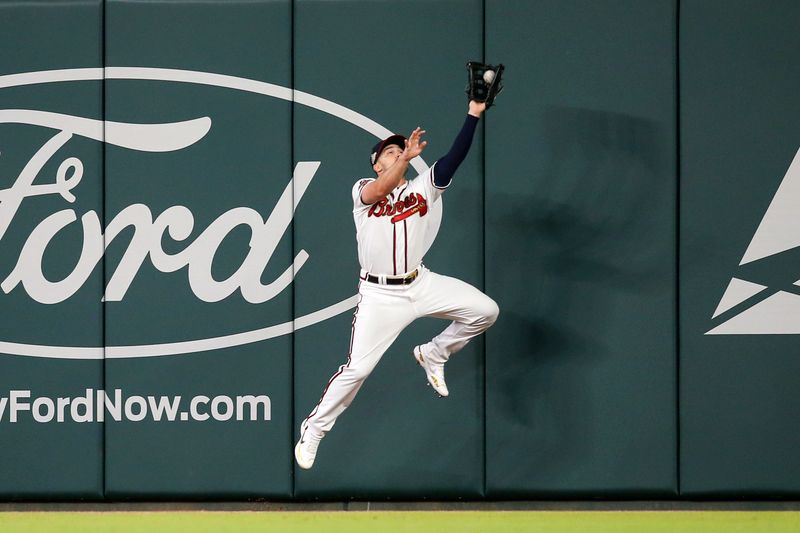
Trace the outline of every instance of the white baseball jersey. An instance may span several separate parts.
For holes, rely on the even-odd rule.
[[[423,173],[399,186],[383,199],[373,204],[365,204],[361,199],[361,192],[365,186],[377,178],[364,178],[355,183],[352,189],[352,196],[354,204],[353,215],[357,233],[358,257],[362,270],[374,275],[399,276],[412,271],[421,264],[425,250],[425,237],[430,219],[429,210],[433,202],[439,198],[446,187],[437,187],[433,181],[433,166]]]

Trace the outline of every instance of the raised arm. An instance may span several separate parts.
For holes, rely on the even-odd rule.
[[[438,160],[433,170],[434,183],[437,187],[442,188],[447,187],[459,165],[463,162],[468,152],[471,145],[479,118],[486,108],[486,104],[470,100],[468,113],[462,128],[456,137],[448,153]]]

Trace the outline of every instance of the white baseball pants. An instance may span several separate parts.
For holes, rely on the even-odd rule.
[[[338,416],[350,405],[362,385],[386,351],[409,324],[419,317],[433,317],[453,320],[442,332],[421,348],[427,359],[443,363],[454,353],[460,350],[474,337],[488,329],[497,319],[499,309],[495,301],[474,287],[458,279],[437,274],[421,265],[419,277],[408,285],[384,285],[363,281],[359,285],[360,299],[353,316],[349,356],[346,364],[342,365],[329,381],[318,404],[305,420],[312,435],[324,436],[334,425]]]

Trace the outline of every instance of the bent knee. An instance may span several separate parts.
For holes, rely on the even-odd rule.
[[[493,299],[487,296],[479,308],[479,313],[482,318],[482,322],[487,324],[490,326],[495,323],[499,315],[499,307]]]
[[[496,321],[499,316],[499,307],[497,303],[492,299],[490,299],[491,304],[489,310],[490,311],[487,315],[487,319],[489,319],[492,324]]]

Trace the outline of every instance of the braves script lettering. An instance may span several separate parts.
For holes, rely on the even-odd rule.
[[[420,216],[425,216],[428,211],[427,201],[420,193],[413,193],[408,195],[405,199],[401,199],[390,205],[389,199],[385,198],[374,204],[370,209],[368,213],[368,217],[373,217],[392,216],[391,222],[395,223],[411,216],[415,213],[419,212]]]
[[[240,289],[245,300],[251,303],[261,303],[273,298],[287,287],[310,256],[305,250],[300,250],[291,264],[273,281],[265,285],[260,279],[279,242],[292,220],[295,209],[319,167],[321,162],[299,162],[275,207],[266,220],[255,210],[245,207],[234,208],[219,216],[179,253],[167,254],[160,245],[165,235],[177,242],[187,241],[194,229],[194,216],[187,207],[179,205],[170,207],[154,218],[149,208],[142,204],[130,205],[117,214],[103,231],[96,211],[88,211],[81,216],[83,243],[80,257],[73,271],[60,281],[47,280],[42,271],[42,259],[49,242],[63,229],[78,220],[74,209],[64,209],[49,215],[36,226],[23,246],[16,265],[0,286],[6,294],[21,284],[32,299],[45,304],[57,304],[75,294],[86,281],[104,254],[104,237],[106,248],[125,228],[134,227],[134,234],[120,262],[107,284],[104,299],[109,302],[122,300],[146,258],[162,273],[174,272],[188,265],[188,280],[192,291],[200,300],[216,303]],[[107,122],[62,114],[28,110],[0,110],[0,122],[38,125],[58,131],[30,159],[11,187],[0,191],[0,242],[26,197],[58,194],[69,204],[76,201],[73,191],[83,179],[84,167],[80,159],[72,157],[63,160],[57,170],[54,183],[33,184],[46,163],[75,135],[138,151],[163,152],[179,150],[195,143],[207,134],[212,121],[207,117],[176,123],[152,124],[134,124]],[[211,275],[211,265],[217,249],[228,234],[239,225],[248,226],[251,232],[248,253],[238,270],[225,280],[217,281]]]

